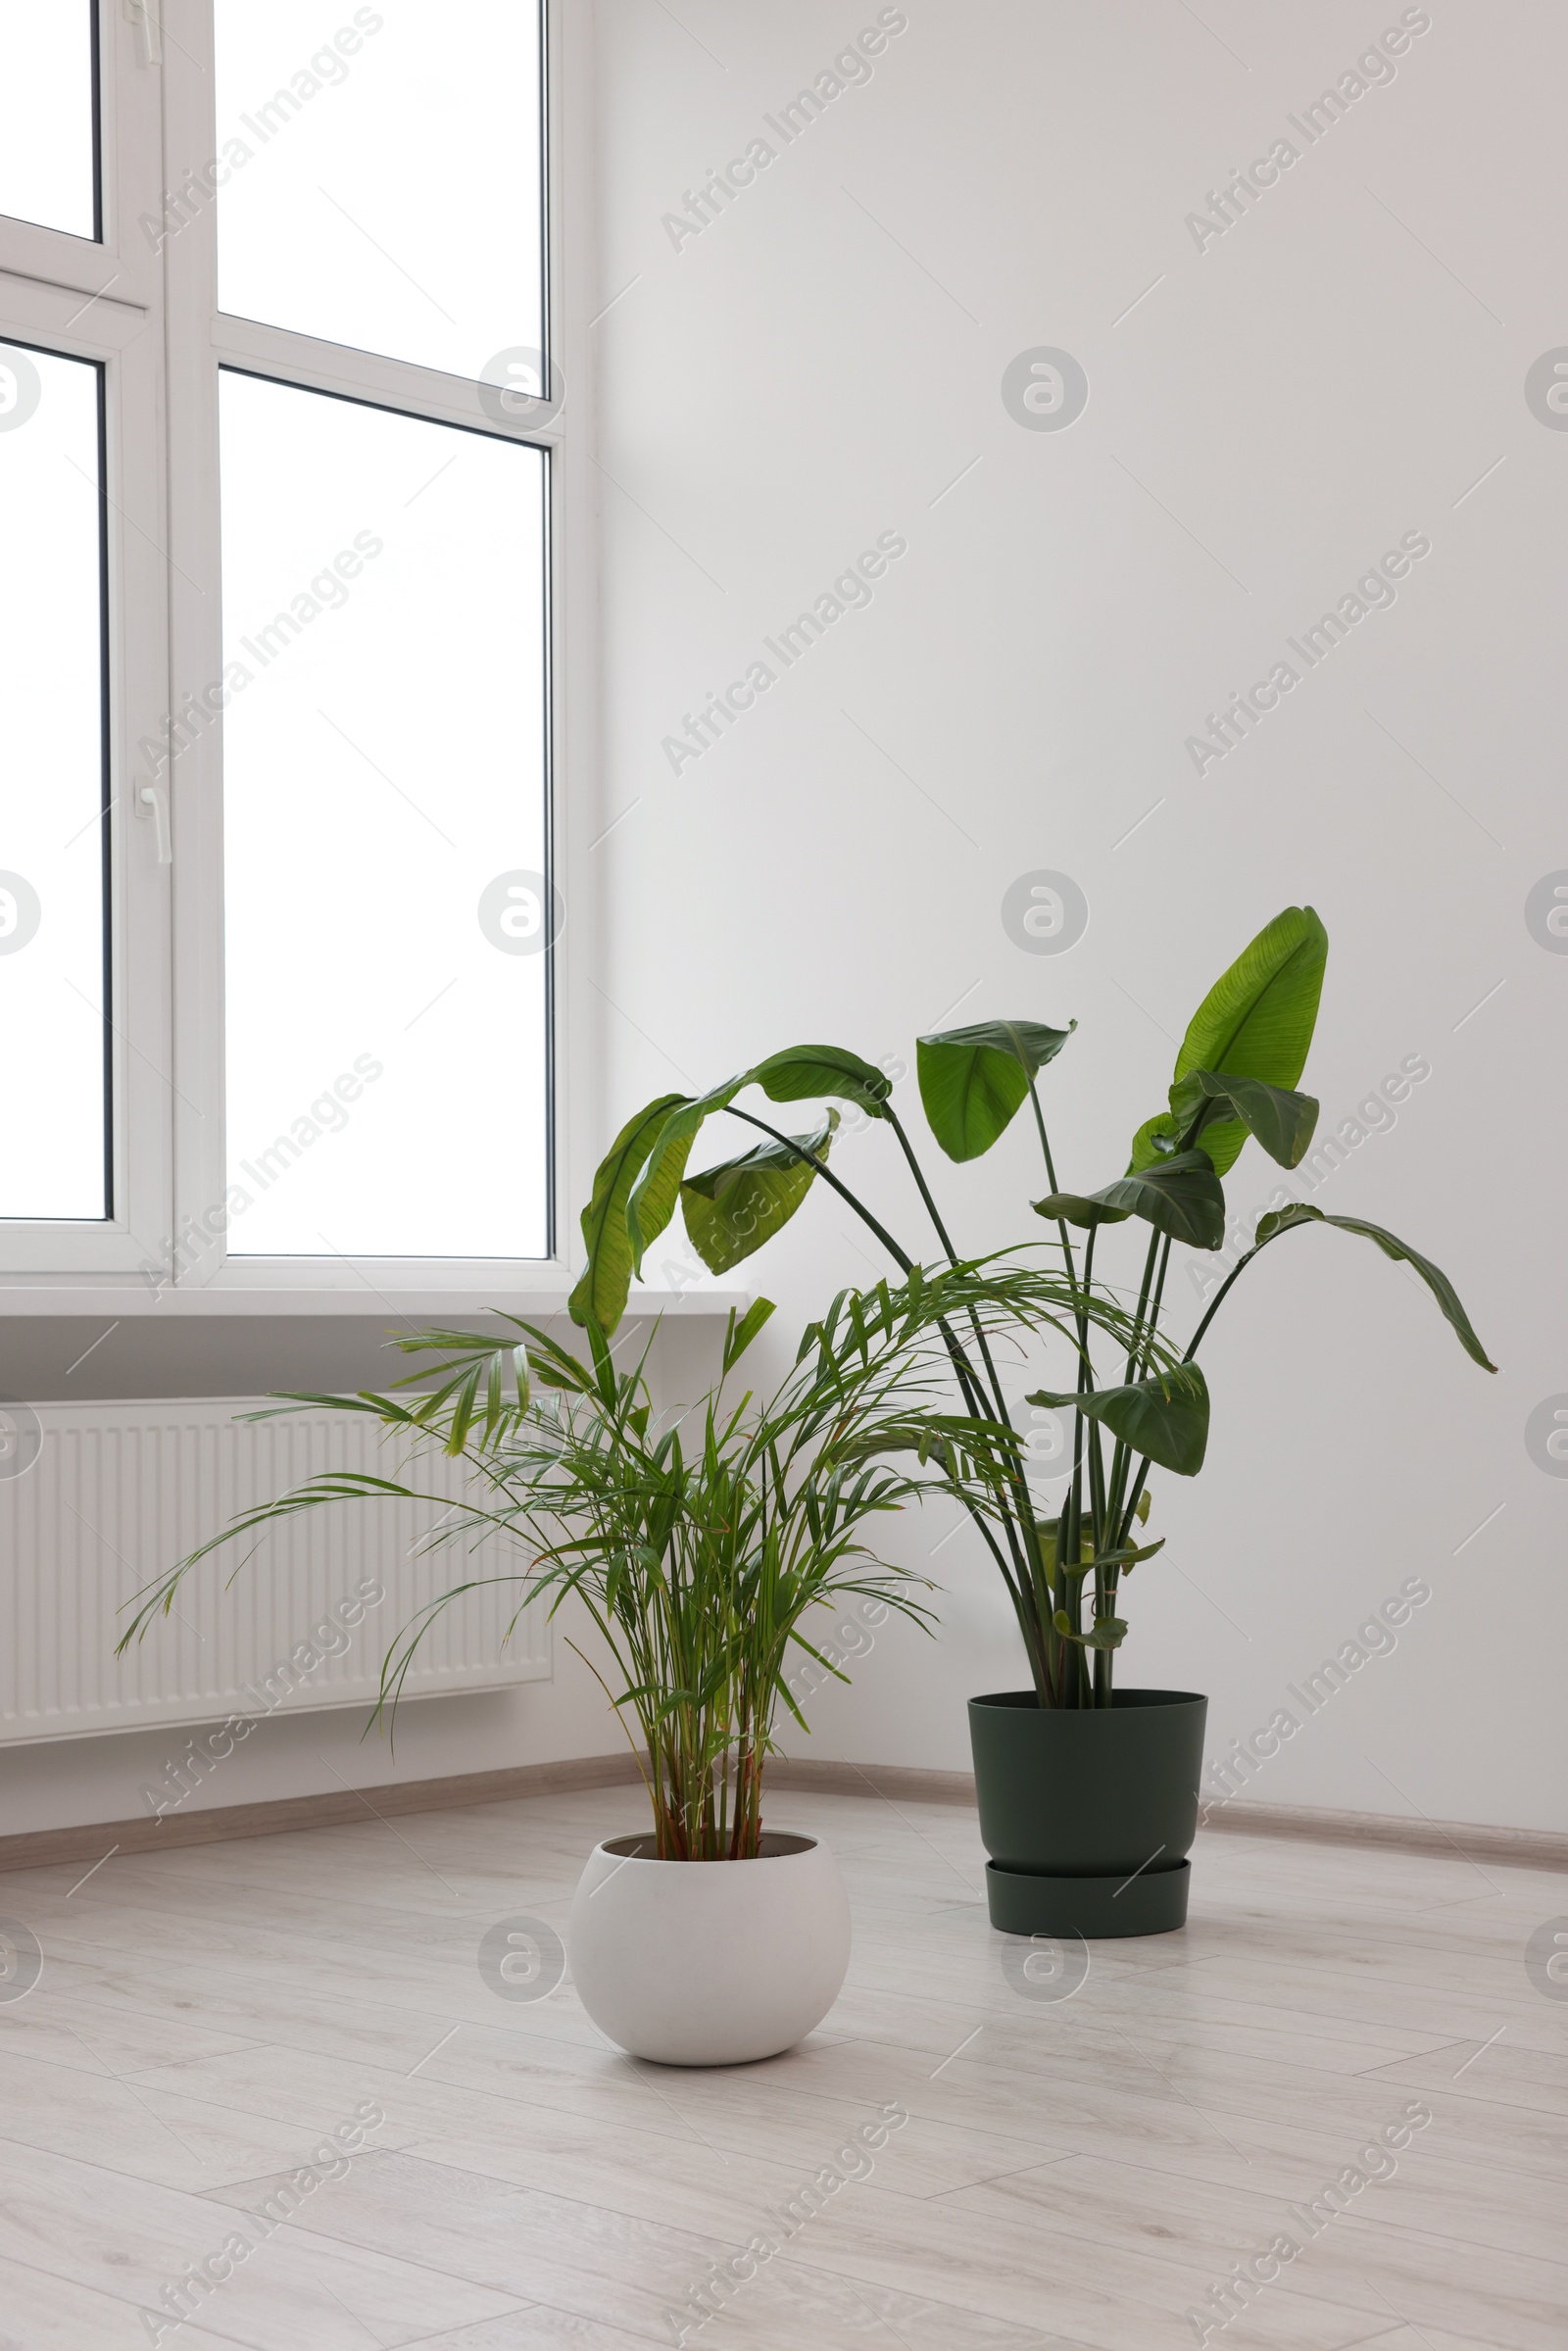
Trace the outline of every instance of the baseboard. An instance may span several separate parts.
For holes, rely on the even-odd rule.
[[[374,1814],[387,1818],[611,1786],[638,1784],[639,1761],[625,1748],[614,1753],[484,1772],[255,1802],[51,1830],[0,1836],[0,1873],[102,1859],[109,1853],[160,1852],[192,1845],[362,1823]],[[973,1805],[972,1774],[781,1758],[767,1764],[768,1788]]]
[[[629,1748],[615,1753],[373,1787],[362,1792],[348,1789],[238,1805],[168,1812],[159,1820],[146,1815],[126,1820],[0,1837],[0,1873],[107,1857],[108,1852],[141,1853],[261,1836],[363,1823],[373,1816],[387,1818],[638,1782],[638,1766]]]
[[[1314,1808],[1238,1801],[1213,1807],[1201,1825],[1205,1832],[1355,1845],[1551,1871],[1568,1871],[1568,1834],[1564,1833]]]
[[[389,1818],[598,1788],[638,1784],[640,1767],[629,1750],[614,1753],[348,1790],[82,1826],[0,1836],[0,1873],[105,1859],[109,1853],[158,1852],[198,1844],[362,1823],[370,1816]],[[1210,1810],[1203,1832],[1348,1844],[1551,1871],[1568,1871],[1568,1834],[1302,1807],[1235,1802]],[[767,1765],[766,1785],[771,1789],[973,1806],[974,1777],[969,1773],[779,1756]]]
[[[816,1759],[776,1757],[765,1766],[765,1788],[863,1796],[874,1795],[894,1800],[974,1806],[976,1799],[973,1773]]]

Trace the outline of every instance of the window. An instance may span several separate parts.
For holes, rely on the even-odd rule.
[[[0,212],[90,241],[100,235],[96,9],[84,0],[55,0],[46,8],[27,0],[0,0],[0,24],[6,73],[0,82]]]
[[[0,992],[12,1111],[0,1131],[0,1258],[13,1276],[141,1279],[156,1289],[439,1281],[444,1268],[549,1267],[554,1253],[553,1046],[561,910],[550,823],[564,423],[551,349],[545,21],[536,0],[61,0],[25,10],[0,0],[8,56],[0,113],[0,697],[7,751],[0,832]]]
[[[103,1015],[107,939],[104,857],[108,794],[104,751],[104,516],[102,490],[103,371],[90,363],[0,341],[0,510],[5,521],[6,562],[0,567],[0,640],[6,662],[1,717],[11,772],[0,875],[0,999],[5,1004],[9,1129],[0,1173],[0,1215],[103,1220],[112,1208],[106,1165],[109,1029]],[[24,1106],[48,1103],[49,1115],[27,1115]]]
[[[538,29],[531,10],[514,0],[455,0],[360,8],[326,39],[322,0],[217,0],[217,151],[229,159],[229,173],[220,197],[219,298],[221,311],[477,381],[490,358],[512,345],[544,347]]]
[[[228,1191],[254,1195],[230,1234],[231,1250],[281,1254],[542,1256],[549,1250],[544,1154],[534,1142],[546,1076],[543,788],[543,460],[536,450],[244,373],[223,371],[220,404],[223,532],[225,943]],[[509,870],[511,897],[491,912],[485,894]],[[505,1082],[497,1083],[497,1030],[508,1039]]]

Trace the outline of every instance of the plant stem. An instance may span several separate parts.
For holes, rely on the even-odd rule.
[[[1015,1445],[1008,1461],[1009,1482],[1029,1579],[1026,1589],[1032,1593],[1037,1591],[1044,1565],[1037,1523],[1021,1451]],[[883,1103],[883,1115],[892,1126],[951,1265],[959,1261],[925,1177],[906,1132],[890,1103]],[[969,1317],[979,1354],[988,1376],[997,1418],[1012,1434],[1013,1421],[978,1314],[972,1308]]]
[[[1136,1477],[1116,1534],[1115,1547],[1121,1547],[1131,1541],[1131,1531],[1145,1487],[1151,1462],[1147,1455],[1140,1458]]]
[[[871,1212],[836,1175],[823,1159],[775,1128],[752,1114],[727,1105],[725,1114],[752,1125],[792,1151],[798,1158],[813,1167],[818,1175],[841,1196],[882,1243],[905,1274],[913,1271],[914,1260],[906,1254]]]
[[[1157,1228],[1152,1228],[1150,1242],[1134,1320],[1134,1328],[1123,1376],[1124,1382],[1130,1384],[1134,1379],[1145,1337],[1145,1319],[1148,1311],[1151,1288],[1153,1281],[1161,1237]]]
[[[882,1115],[894,1131],[950,1263],[956,1264],[957,1256],[932,1194],[903,1125],[889,1103],[883,1103]]]
[[[1103,1545],[1105,1492],[1102,1448],[1099,1424],[1080,1415],[1085,1421],[1091,1503],[1091,1536],[1097,1551]],[[1087,1300],[1092,1283],[1092,1267],[1097,1229],[1092,1229],[1085,1254],[1084,1309],[1078,1385],[1080,1396],[1093,1393],[1096,1385],[1093,1364],[1088,1346]]]
[[[882,1243],[906,1274],[913,1270],[914,1262],[873,1214],[820,1157],[764,1121],[730,1105],[726,1113],[760,1129],[793,1151],[799,1159],[811,1166],[842,1197]],[[978,1417],[990,1417],[984,1393],[971,1367],[945,1321],[942,1327],[965,1395],[966,1405]],[[938,1230],[952,1258],[951,1248],[937,1218]]]
[[[952,1266],[958,1265],[957,1255],[906,1132],[889,1104],[884,1104],[883,1114],[893,1129],[924,1201],[941,1245]],[[971,1309],[969,1317],[979,1351],[991,1384],[991,1396],[998,1419],[1011,1430],[1012,1424],[1004,1393],[977,1314]]]
[[[1182,1357],[1183,1363],[1192,1361],[1214,1314],[1244,1268],[1259,1253],[1259,1248],[1267,1244],[1255,1246],[1242,1256],[1222,1284],[1201,1319]],[[1113,1539],[1113,1547],[1123,1547],[1130,1540],[1139,1502],[1143,1494],[1151,1462],[1147,1455],[1140,1460],[1137,1476]],[[1161,1264],[1159,1290],[1162,1291],[1165,1267]],[[1154,1318],[1157,1322],[1159,1295],[1156,1291]]]
[[[1113,1705],[1113,1670],[1116,1651],[1102,1650],[1095,1651],[1095,1690],[1097,1705],[1107,1708]],[[1113,1566],[1104,1570],[1102,1578],[1097,1571],[1097,1619],[1113,1617],[1115,1613],[1119,1570]]]
[[[1098,1451],[1098,1433],[1080,1414],[1075,1416],[1074,1473],[1072,1490],[1058,1520],[1058,1562],[1070,1556],[1076,1561],[1081,1548],[1081,1456],[1087,1424],[1090,1444]],[[1088,1357],[1089,1328],[1087,1305],[1092,1265],[1094,1230],[1085,1246],[1084,1291],[1080,1296],[1075,1256],[1066,1220],[1056,1219],[1056,1228],[1063,1253],[1064,1267],[1074,1305],[1081,1371]],[[1029,1094],[1051,1193],[1055,1194],[1059,1188],[1034,1073],[1029,1074]],[[1079,1680],[1079,1651],[1063,1640],[1060,1648],[1063,1687],[1070,1671],[1075,1689]],[[1095,1468],[1091,1461],[1091,1493],[1095,1486]],[[1063,1547],[1069,1538],[1073,1546],[1070,1555]],[[1080,1375],[1079,1394],[1086,1391]]]
[[[1028,1088],[1051,1191],[1054,1195],[1059,1188],[1056,1178],[1046,1127],[1036,1086],[1035,1075],[1031,1073],[1028,1079]]]
[[[1034,1078],[1031,1074],[1029,1081],[1029,1092],[1050,1187],[1054,1195],[1058,1189],[1052,1151]],[[1064,1257],[1064,1267],[1075,1306],[1077,1302],[1077,1284],[1075,1259],[1067,1224],[1064,1219],[1057,1219],[1056,1226]],[[1080,1327],[1080,1343],[1085,1338],[1085,1331]]]
[[[1256,1245],[1240,1258],[1222,1284],[1201,1319],[1181,1359],[1186,1362],[1192,1360],[1215,1313],[1243,1270],[1260,1251],[1262,1245]]]
[[[1171,1241],[1169,1235],[1165,1239],[1146,1332],[1146,1343],[1143,1352],[1143,1363],[1146,1370],[1152,1363],[1154,1346],[1157,1340],[1164,1288],[1171,1250]]]
[[[1006,1520],[1008,1546],[1014,1567],[1010,1573],[978,1506],[965,1504],[1007,1584],[1022,1625],[1038,1694],[1045,1696],[1050,1678],[1049,1664],[1043,1652],[1037,1664],[1037,1649],[1045,1651],[1044,1628],[1039,1644],[1029,1641],[1024,1614],[1032,1592],[1027,1565],[1012,1517]],[[873,1214],[818,1155],[760,1118],[727,1105],[727,1114],[754,1126],[793,1151],[799,1159],[810,1165],[839,1194],[882,1243],[906,1275],[915,1264]],[[969,1410],[978,1418],[991,1418],[980,1383],[950,1325],[944,1320],[940,1327]],[[1025,1509],[1020,1513],[1027,1541],[1038,1558],[1038,1540],[1025,1487]],[[917,1165],[916,1176],[951,1258],[952,1251]],[[898,1121],[887,1113],[912,1164],[912,1154]]]
[[[1151,1363],[1158,1327],[1164,1284],[1170,1256],[1171,1239],[1165,1235],[1152,1298],[1149,1285],[1162,1238],[1156,1230],[1152,1238],[1136,1313],[1134,1333],[1124,1371],[1124,1380],[1128,1385]],[[1130,1445],[1118,1439],[1114,1451],[1107,1508],[1108,1547],[1117,1548],[1127,1538],[1117,1531],[1122,1513],[1125,1484],[1132,1457]]]
[[[1087,1453],[1091,1504],[1090,1531],[1092,1546],[1097,1550],[1102,1545],[1103,1505],[1102,1465],[1097,1427],[1080,1408],[1075,1412],[1073,1472],[1068,1504],[1058,1528],[1058,1606],[1068,1615],[1071,1631],[1081,1631],[1080,1607],[1083,1539],[1083,1475]],[[1091,1292],[1098,1228],[1092,1227],[1085,1247],[1082,1300],[1079,1315],[1079,1353],[1077,1393],[1080,1397],[1094,1391],[1094,1374],[1088,1347],[1087,1301]],[[1081,1705],[1089,1685],[1080,1648],[1064,1635],[1060,1637],[1059,1669],[1064,1704]]]

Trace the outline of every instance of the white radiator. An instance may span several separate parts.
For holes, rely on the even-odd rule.
[[[374,1699],[384,1650],[417,1606],[458,1581],[515,1573],[521,1553],[498,1540],[472,1550],[465,1537],[420,1559],[410,1556],[418,1535],[444,1513],[438,1505],[391,1501],[329,1503],[267,1532],[229,1590],[223,1586],[255,1542],[236,1541],[194,1570],[141,1643],[115,1657],[128,1597],[219,1531],[237,1510],[277,1495],[327,1468],[365,1469],[453,1500],[463,1493],[464,1466],[426,1450],[413,1476],[400,1467],[406,1448],[381,1443],[370,1418],[315,1409],[260,1424],[235,1420],[265,1397],[39,1405],[43,1444],[24,1475],[0,1476],[0,1745],[159,1725],[193,1724],[270,1708],[284,1681],[286,1709],[349,1706]],[[530,1606],[502,1645],[520,1590],[503,1583],[466,1595],[436,1619],[404,1685],[407,1696],[472,1690],[550,1677],[552,1653],[543,1606]],[[303,1647],[339,1649],[317,1669],[276,1675]],[[380,1583],[386,1595],[348,1630],[356,1588]],[[312,1641],[319,1625],[333,1627],[329,1640]]]

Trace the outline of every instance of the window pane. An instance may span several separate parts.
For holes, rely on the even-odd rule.
[[[542,1255],[548,1253],[546,833],[544,647],[545,456],[535,449],[226,371],[222,379],[226,1003],[229,1250],[247,1254]]]
[[[0,800],[0,1034],[4,1039],[7,1115],[0,1122],[0,1216],[93,1219],[109,1213],[105,1168],[106,1115],[102,514],[100,495],[100,371],[95,366],[0,341],[0,737],[6,746]]]
[[[94,10],[90,0],[0,0],[0,213],[90,239],[96,239]]]
[[[227,171],[219,200],[220,308],[225,312],[474,379],[503,352],[541,347],[540,38],[537,0],[397,0],[349,11],[335,0],[216,0],[219,170]]]

